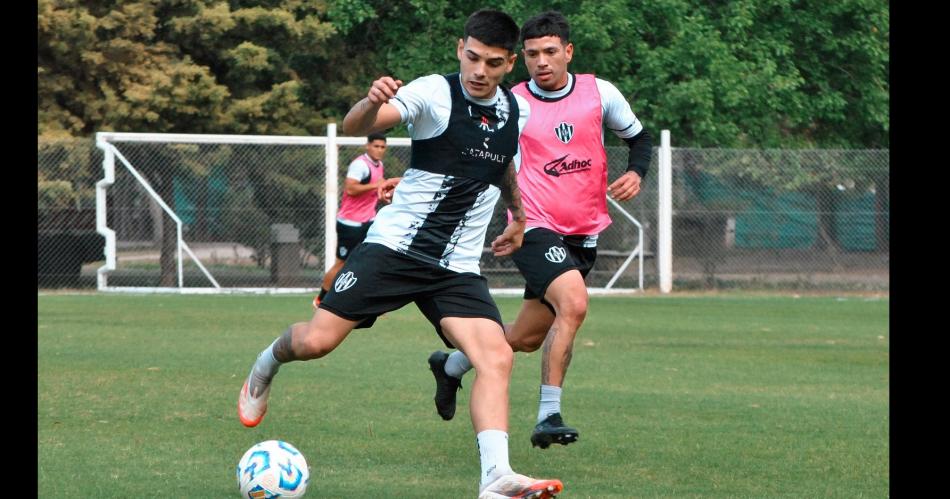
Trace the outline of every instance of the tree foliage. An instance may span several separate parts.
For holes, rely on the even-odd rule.
[[[375,77],[388,73],[407,81],[426,74],[451,72],[457,68],[454,48],[466,16],[478,6],[457,0],[272,0],[268,1],[168,0],[96,1],[38,0],[38,62],[39,134],[49,136],[88,136],[100,130],[207,133],[320,134],[328,121],[339,121]],[[496,4],[520,22],[547,8],[561,10],[571,20],[575,47],[574,72],[592,72],[618,85],[649,130],[670,129],[678,145],[700,147],[815,147],[882,148],[888,146],[889,10],[884,0],[656,0],[645,2],[632,0],[574,1],[505,0]],[[509,81],[527,77],[520,61]]]
[[[37,34],[38,135],[49,138],[90,137],[97,131],[322,135],[328,122],[339,122],[375,78],[388,74],[407,82],[424,75],[458,70],[455,47],[467,15],[483,5],[451,0],[38,0]],[[888,148],[889,123],[889,12],[886,0],[549,0],[501,0],[490,5],[508,12],[520,23],[545,9],[561,10],[571,22],[575,56],[571,70],[592,73],[617,85],[648,130],[669,129],[677,147],[770,149],[809,148]],[[264,160],[248,163],[231,180],[230,205],[248,207],[242,216],[225,224],[237,233],[249,234],[262,262],[267,250],[267,224],[287,219],[260,199],[278,199],[286,205],[308,207],[322,195],[312,182],[269,169]],[[778,189],[806,189],[825,194],[843,182],[888,189],[871,163],[826,161],[819,166],[803,155],[801,163],[782,158],[770,170],[740,157],[712,163],[707,172]],[[61,174],[56,166],[43,170],[38,171],[38,199],[42,209],[85,205],[91,198],[91,170],[78,176]],[[161,197],[171,204],[175,179],[207,177],[207,164],[186,160],[181,145],[151,159],[163,168],[141,168]],[[173,285],[175,230],[165,223],[162,245],[162,285]],[[319,234],[313,217],[294,221],[309,238]],[[508,83],[525,79],[528,73],[519,59]],[[40,154],[63,154],[54,145],[42,148]],[[88,170],[89,160],[67,162]]]
[[[304,134],[313,132],[327,121],[319,106],[307,101],[308,87],[331,82],[303,78],[297,70],[303,57],[325,58],[329,51],[327,43],[336,30],[321,18],[326,16],[325,6],[319,3],[288,0],[280,2],[225,2],[210,0],[165,0],[81,2],[74,0],[40,0],[38,7],[38,60],[39,134],[88,136],[99,130],[208,133]]]

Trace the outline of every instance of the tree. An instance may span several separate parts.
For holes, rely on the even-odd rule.
[[[144,0],[120,2],[79,2],[75,0],[39,0],[39,134],[85,136],[102,129],[230,133],[321,133],[327,120],[339,120],[378,75],[391,74],[407,81],[429,73],[455,71],[458,65],[452,48],[473,5],[457,0],[357,0],[297,1]],[[573,71],[592,72],[617,84],[650,129],[670,128],[679,145],[697,147],[813,147],[882,148],[888,145],[889,10],[884,0],[737,0],[571,1],[507,0],[498,5],[520,22],[545,9],[560,9],[571,20],[576,54]],[[520,60],[509,82],[527,77]]]
[[[205,133],[262,133],[295,134],[317,133],[324,120],[316,110],[303,104],[300,89],[303,84],[291,65],[298,54],[319,54],[327,50],[322,42],[334,33],[332,26],[319,20],[321,6],[297,1],[274,2],[273,8],[243,6],[253,2],[173,1],[94,2],[39,0],[38,8],[39,135],[49,136],[87,136],[103,130]],[[206,171],[190,162],[151,162],[142,171],[165,202],[173,207],[172,184],[176,175],[207,175]],[[161,255],[161,286],[174,283],[175,227],[165,223]]]
[[[228,0],[140,0],[120,1],[38,0],[38,134],[47,137],[85,137],[102,130],[198,133],[274,134],[322,134],[328,121],[339,121],[376,78],[385,73],[407,81],[427,74],[457,71],[454,42],[461,37],[464,20],[477,6],[458,0]],[[733,148],[888,148],[889,123],[889,10],[885,0],[655,0],[648,2],[637,0],[504,0],[497,5],[521,23],[545,9],[558,9],[570,19],[576,56],[571,70],[593,73],[616,84],[650,131],[670,129],[677,146]],[[158,189],[168,189],[176,175],[203,175],[184,164],[145,173]],[[514,82],[528,77],[520,60],[507,81]],[[284,197],[306,190],[306,186],[276,183],[288,189]],[[170,280],[173,266],[163,263],[163,282]],[[250,178],[271,175],[260,166]],[[852,174],[860,180],[871,172]]]
[[[889,12],[887,2],[880,0],[843,0],[835,2],[778,0],[736,0],[711,2],[695,0],[657,0],[646,2],[625,0],[567,1],[508,0],[498,5],[521,23],[542,10],[553,9],[563,12],[571,22],[575,56],[572,71],[594,73],[616,84],[651,130],[670,129],[679,146],[747,148],[808,147],[882,148],[888,145]],[[432,1],[330,0],[328,14],[354,61],[348,65],[347,85],[355,86],[348,104],[360,98],[371,80],[381,74],[392,74],[406,81],[429,73],[454,71],[458,66],[451,46],[461,35],[463,21],[474,8],[469,3],[448,0]],[[507,81],[520,81],[528,76],[520,59]],[[339,110],[341,116],[349,106],[345,104]]]

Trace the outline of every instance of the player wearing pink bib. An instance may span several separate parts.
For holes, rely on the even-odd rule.
[[[386,136],[381,133],[373,133],[367,136],[366,151],[350,163],[344,183],[344,191],[337,215],[336,226],[337,241],[336,260],[333,266],[325,273],[320,293],[313,301],[315,309],[325,296],[350,252],[365,239],[369,228],[376,216],[378,200],[376,189],[385,180],[383,158],[387,149]]]
[[[584,279],[595,263],[597,235],[610,224],[606,195],[623,202],[638,194],[650,161],[652,141],[616,86],[589,74],[572,74],[566,69],[573,55],[569,24],[562,14],[550,10],[528,20],[521,29],[524,59],[531,79],[515,86],[511,91],[530,102],[532,113],[519,140],[520,158],[517,177],[526,217],[526,231],[522,248],[511,256],[526,281],[523,305],[514,323],[505,324],[506,338],[514,351],[532,352],[543,346],[539,410],[531,444],[545,449],[553,443],[565,445],[578,440],[577,430],[564,424],[561,415],[561,389],[573,352],[573,341],[587,313],[588,295]],[[461,378],[471,367],[463,352],[448,353],[438,351],[431,355],[428,362],[436,380],[435,407],[444,420],[453,418]],[[609,129],[629,145],[628,171],[608,185],[607,160],[603,137],[604,129]]]
[[[361,223],[371,222],[375,218],[377,201],[375,190],[383,179],[383,164],[380,153],[373,154],[379,149],[386,151],[385,137],[371,137],[367,147],[369,151],[355,158],[350,165],[345,182],[344,192],[337,215],[338,220],[346,220]]]
[[[571,91],[559,99],[546,101],[537,107],[542,111],[528,122],[521,141],[521,165],[518,176],[519,186],[522,192],[528,227],[542,227],[563,235],[596,235],[611,223],[604,194],[607,184],[607,158],[603,143],[601,98],[593,75],[583,74],[574,76]],[[511,91],[528,99],[541,100],[530,90],[527,81],[515,86]]]

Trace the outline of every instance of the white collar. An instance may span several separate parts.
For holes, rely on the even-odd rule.
[[[459,72],[459,80],[462,91],[464,98],[476,104],[489,107],[494,106],[497,102],[502,91],[500,85],[496,87],[496,91],[494,95],[486,99],[481,99],[472,97],[466,90],[462,81],[462,76]]]
[[[567,84],[561,89],[550,91],[545,90],[538,86],[533,79],[529,80],[528,83],[529,90],[533,93],[549,99],[554,99],[562,97],[570,91],[573,85],[574,75],[568,71],[568,77]]]

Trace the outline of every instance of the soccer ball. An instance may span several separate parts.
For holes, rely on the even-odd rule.
[[[278,440],[268,440],[254,445],[244,453],[236,468],[236,475],[241,496],[247,499],[295,498],[305,494],[309,481],[309,468],[304,456],[291,444]]]

